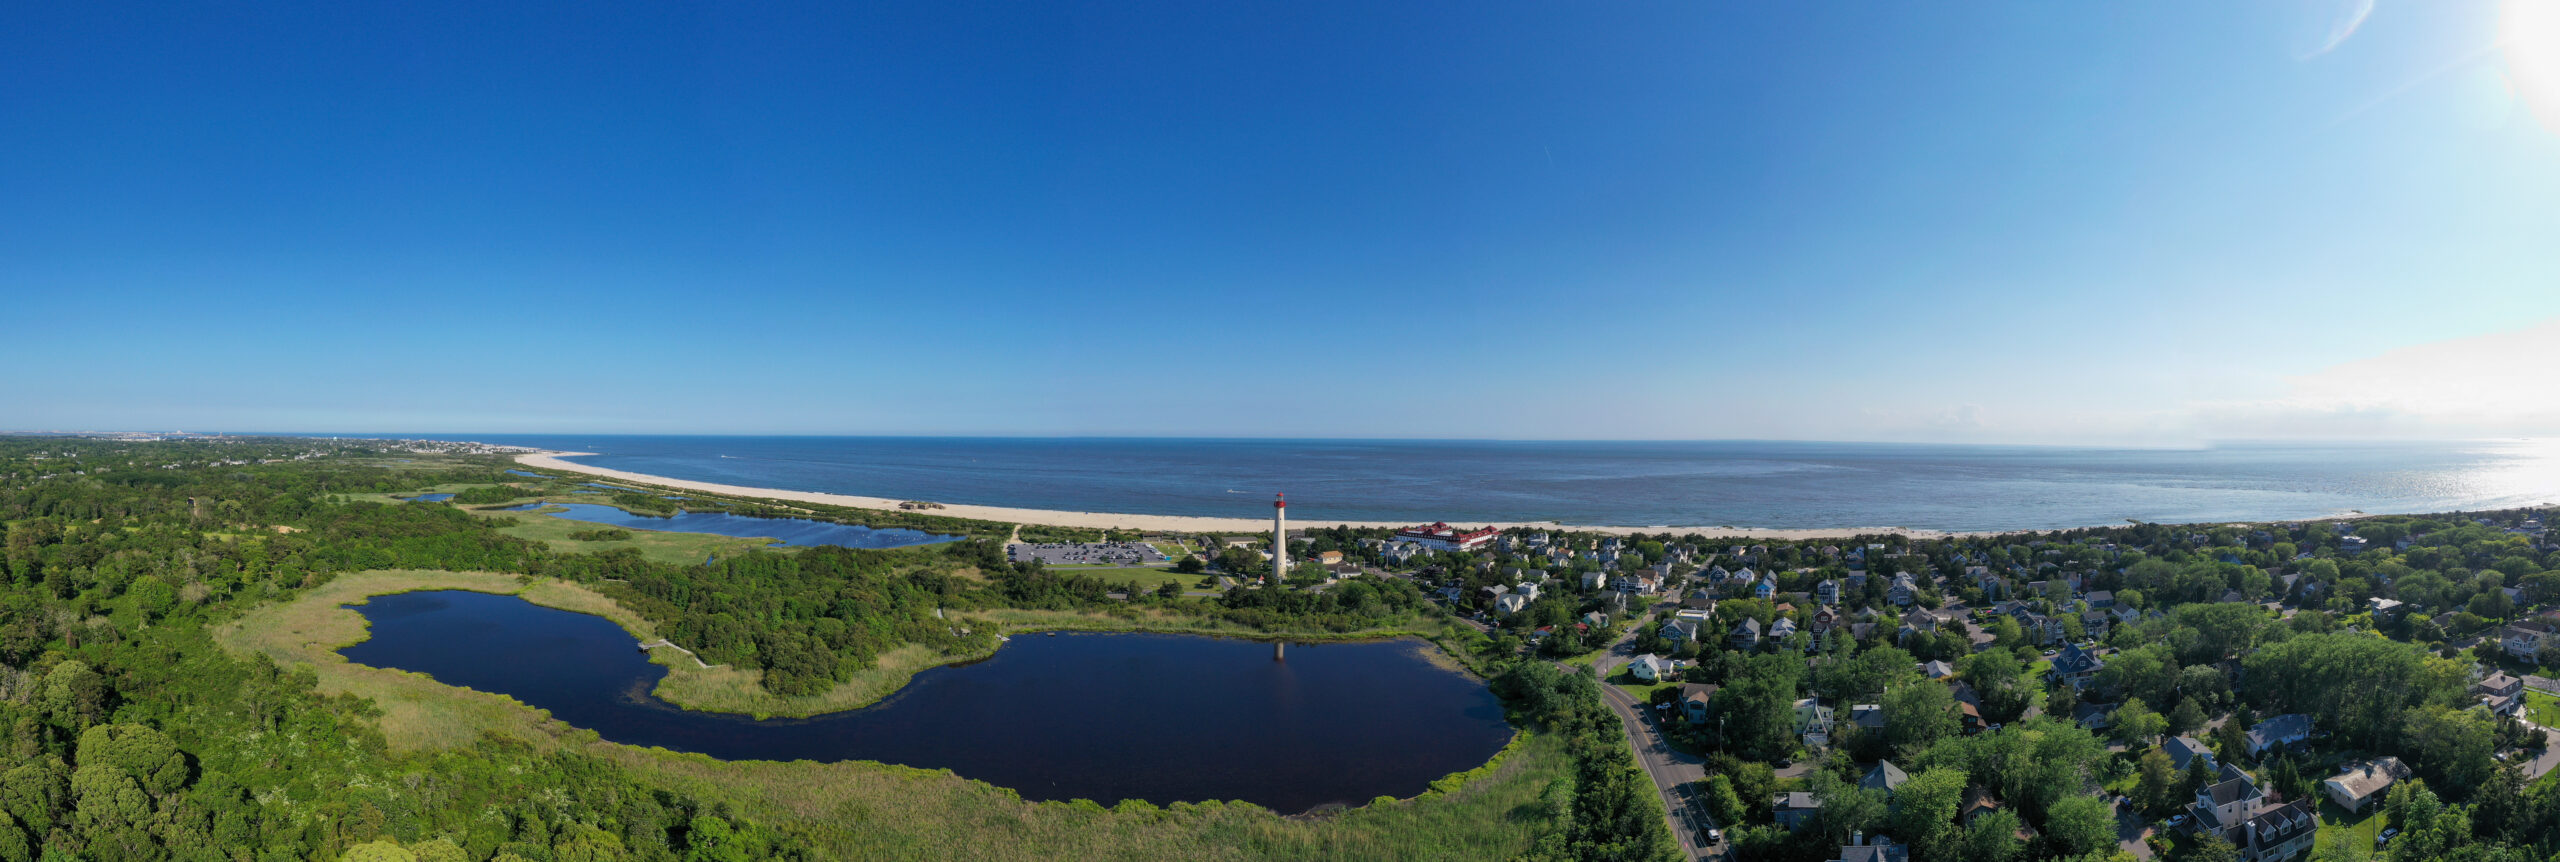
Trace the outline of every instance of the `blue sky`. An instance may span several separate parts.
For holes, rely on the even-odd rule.
[[[0,7],[0,300],[0,427],[396,431],[1072,434],[2165,442],[2234,437],[2560,434],[2548,372],[2442,404],[2439,382],[2542,361],[2560,327],[2560,13],[2551,2],[1683,3],[932,3],[866,10],[847,5],[204,4],[145,13],[91,3]]]

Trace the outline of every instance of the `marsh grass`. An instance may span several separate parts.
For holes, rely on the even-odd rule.
[[[649,626],[608,599],[572,584],[482,573],[378,571],[343,576],[283,603],[264,606],[215,629],[216,640],[231,652],[262,654],[287,667],[308,667],[323,692],[370,699],[379,709],[378,725],[396,750],[450,749],[490,735],[521,741],[537,751],[575,750],[614,762],[645,781],[712,801],[726,802],[750,817],[810,838],[830,858],[1029,860],[1033,859],[1378,860],[1510,858],[1523,852],[1558,821],[1549,786],[1568,779],[1572,764],[1559,739],[1524,733],[1484,767],[1446,777],[1416,799],[1375,799],[1359,807],[1286,817],[1246,803],[1180,803],[1164,808],[1133,801],[1107,808],[1089,801],[1028,803],[1009,790],[940,771],[866,762],[726,762],[699,755],[609,743],[504,696],[445,685],[423,675],[353,664],[335,651],[367,637],[364,618],[346,606],[376,595],[422,590],[461,589],[520,595],[539,604],[607,616],[642,637]],[[1026,625],[1088,628],[1100,621],[1078,613],[1019,611],[988,614]],[[1168,735],[1166,756],[1186,756],[1186,743]],[[1126,620],[1170,621],[1142,613]]]

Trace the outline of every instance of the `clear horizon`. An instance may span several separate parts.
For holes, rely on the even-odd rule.
[[[78,5],[0,9],[0,294],[10,302],[0,359],[33,372],[0,377],[0,425],[35,428],[518,428],[510,433],[1877,442],[2173,447],[2223,440],[2440,440],[2559,436],[2560,201],[2560,4],[2522,0],[2233,4],[2185,0],[2134,7],[1983,5],[1817,9],[1643,2],[1589,9],[1520,2],[1390,10],[1359,4],[579,9],[492,4],[419,10],[302,4],[142,15]]]

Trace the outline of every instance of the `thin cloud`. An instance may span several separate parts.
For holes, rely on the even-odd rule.
[[[2406,347],[2284,379],[2288,392],[2274,399],[2205,403],[2192,408],[2198,426],[2217,436],[2281,437],[2560,436],[2560,347],[2560,317],[2520,329]]]

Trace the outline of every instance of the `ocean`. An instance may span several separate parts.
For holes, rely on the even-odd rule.
[[[1259,518],[1276,492],[1287,492],[1293,519],[1428,522],[1557,521],[1571,525],[1814,528],[1895,527],[1958,531],[2048,529],[2127,523],[2311,519],[2355,512],[2404,513],[2511,507],[2560,501],[2560,444],[2552,441],[2234,444],[2185,449],[1770,442],[1548,442],[1351,440],[528,435],[435,435],[434,437],[597,453],[581,463],[667,477],[759,487],[1040,509]]]

